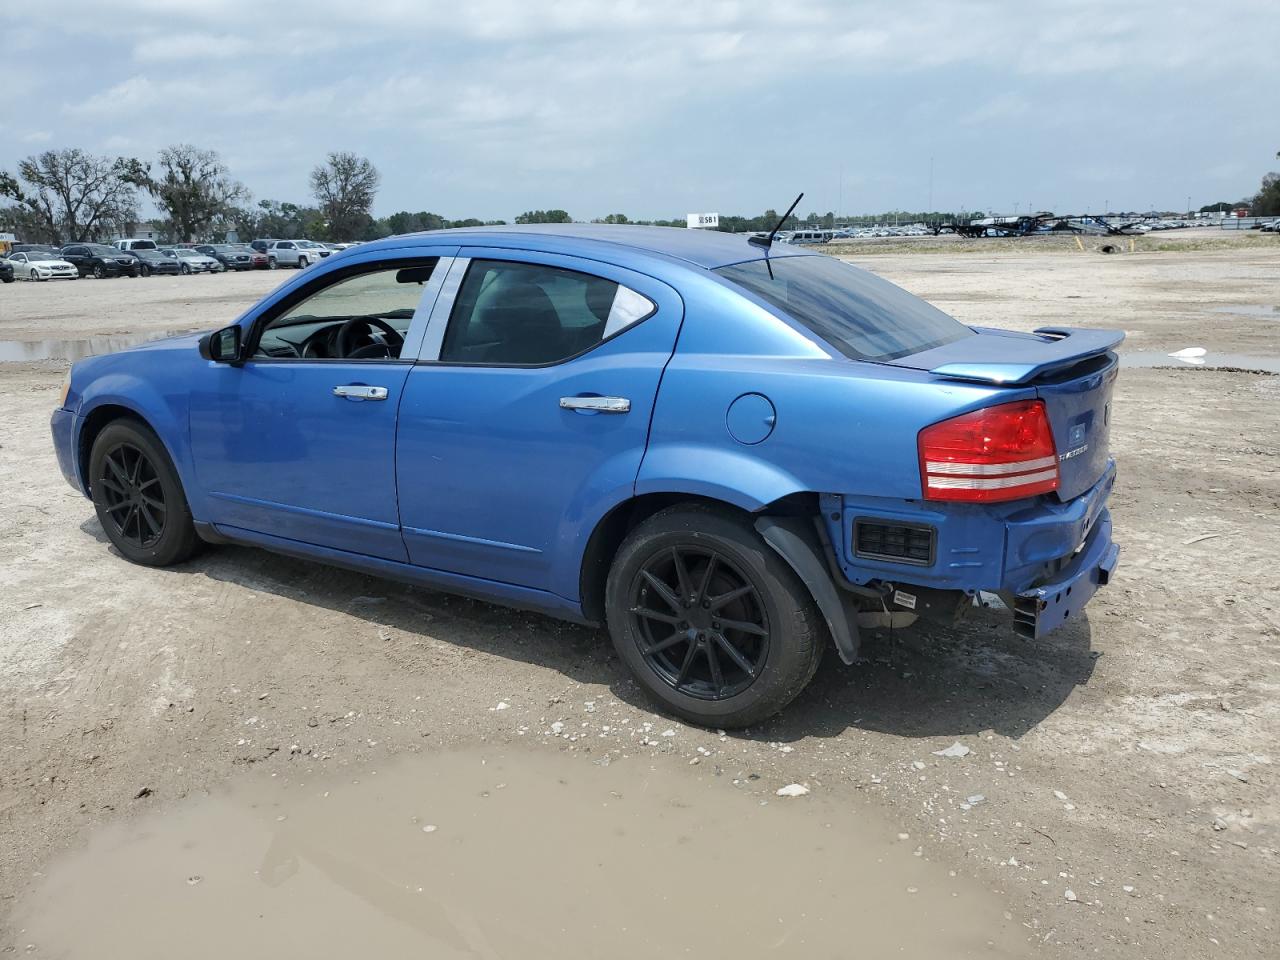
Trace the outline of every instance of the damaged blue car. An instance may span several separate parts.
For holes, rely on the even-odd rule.
[[[61,472],[92,502],[110,542],[131,562],[160,566],[184,562],[205,544],[241,543],[607,628],[624,664],[665,710],[696,723],[730,728],[772,716],[802,691],[831,645],[846,663],[858,656],[860,615],[887,612],[949,621],[974,604],[1000,597],[1018,633],[1035,640],[1075,618],[1117,568],[1107,501],[1117,472],[1107,447],[1120,332],[1055,327],[1028,334],[967,326],[877,276],[814,250],[704,230],[564,224],[443,231],[390,238],[337,253],[279,287],[226,327],[77,362],[51,424]]]

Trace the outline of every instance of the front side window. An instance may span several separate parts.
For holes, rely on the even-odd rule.
[[[873,274],[828,256],[786,256],[759,260],[718,268],[714,272],[780,309],[847,356],[870,361],[889,361],[974,335],[972,330],[918,297]]]
[[[460,289],[445,336],[440,358],[444,362],[495,365],[536,366],[556,363],[578,355],[651,315],[657,307],[648,298],[614,281],[575,271],[537,264],[503,261],[473,260]]]
[[[363,272],[341,278],[312,293],[267,322],[260,335],[255,356],[275,359],[354,360],[397,360],[422,295],[424,287],[438,263],[438,257],[419,262]]]

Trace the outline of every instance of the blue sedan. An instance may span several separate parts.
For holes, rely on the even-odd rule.
[[[92,503],[112,545],[136,564],[177,565],[205,544],[242,543],[608,628],[621,659],[663,708],[690,721],[723,727],[751,724],[778,712],[806,686],[828,645],[848,664],[858,656],[860,629],[887,613],[949,622],[977,604],[1008,608],[1015,631],[1036,639],[1076,617],[1117,566],[1107,502],[1116,473],[1107,439],[1120,333],[1064,327],[1027,334],[966,326],[878,277],[810,249],[700,230],[578,224],[446,231],[391,238],[336,254],[277,289],[227,327],[77,362],[51,425],[61,471]]]

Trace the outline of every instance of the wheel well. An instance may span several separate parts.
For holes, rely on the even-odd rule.
[[[721,500],[684,493],[654,493],[633,498],[618,505],[599,522],[591,534],[583,558],[580,576],[580,594],[583,611],[587,619],[594,622],[603,622],[605,618],[605,587],[614,556],[630,532],[657,512],[678,504],[700,504],[713,506],[743,517],[752,515],[739,507]],[[797,513],[817,510],[817,497],[812,494],[797,494],[768,505],[759,513]]]
[[[126,407],[112,404],[105,404],[96,408],[86,416],[84,424],[80,431],[77,454],[80,477],[86,493],[89,493],[89,456],[94,442],[99,434],[108,424],[121,419],[132,419],[150,428],[146,421],[134,411]]]

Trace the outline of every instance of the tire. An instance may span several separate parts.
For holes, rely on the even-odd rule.
[[[91,493],[97,515],[110,541],[125,558],[137,564],[160,567],[181,563],[194,555],[201,543],[195,529],[181,482],[163,445],[152,430],[133,419],[119,419],[108,424],[96,437],[89,458]]]
[[[297,269],[301,270],[306,268],[309,264],[309,259],[305,256],[299,256],[297,263]]]
[[[183,275],[191,275],[191,268],[186,264],[182,264],[180,267],[180,273]]]
[[[106,278],[106,273],[104,268],[100,265],[96,265],[93,269],[93,275],[95,279],[101,280]]]
[[[612,563],[606,587],[606,614],[616,651],[643,688],[665,710],[695,724],[724,728],[752,725],[777,713],[793,700],[813,678],[826,643],[826,630],[809,592],[784,560],[765,544],[748,522],[726,510],[688,503],[663,510],[639,525],[624,541]],[[673,589],[682,579],[674,557],[681,555],[691,603]],[[710,582],[705,579],[712,562]]]
[[[150,277],[152,274],[151,267],[143,265],[140,270],[140,275],[143,277]]]
[[[278,263],[276,257],[271,257],[268,261],[267,269],[272,270],[278,269]]]

